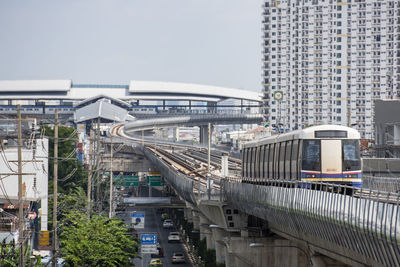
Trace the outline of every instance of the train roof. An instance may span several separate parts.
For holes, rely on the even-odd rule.
[[[315,139],[314,132],[317,131],[347,131],[347,138],[334,138],[337,139],[360,139],[360,135],[358,131],[352,128],[344,126],[338,125],[319,125],[317,126],[313,126],[303,129],[294,131],[287,133],[275,135],[251,141],[244,144],[244,147],[252,147],[256,145],[260,145],[297,139]],[[319,139],[324,139],[322,138],[316,138]]]

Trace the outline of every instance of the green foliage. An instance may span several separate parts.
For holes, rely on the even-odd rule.
[[[0,266],[5,267],[17,267],[19,263],[20,248],[16,246],[14,240],[10,243],[6,243],[4,239],[0,245]],[[42,266],[40,257],[38,256],[32,261],[31,261],[29,252],[31,247],[27,246],[29,247],[25,248],[24,258],[25,265],[26,267],[30,266],[37,267]]]
[[[58,164],[58,191],[61,193],[67,192],[70,188],[79,187],[86,189],[87,185],[87,172],[83,168],[82,164],[77,161],[76,153],[74,152],[78,138],[78,136],[74,128],[71,127],[59,126],[58,131],[59,140],[58,144],[58,157],[60,158]],[[49,192],[52,193],[53,187],[53,177],[54,149],[54,130],[48,126],[42,126],[45,136],[50,137],[49,142],[49,179],[51,179],[49,185]],[[73,171],[75,173],[68,179],[64,178],[70,175]]]
[[[216,260],[216,251],[213,249],[207,249],[206,252],[204,260],[204,265],[208,267],[217,267]]]
[[[197,248],[196,246],[197,255],[201,257],[203,259],[205,258],[206,252],[207,251],[206,238],[203,238],[203,239],[199,241]]]
[[[58,207],[59,215],[57,216],[59,221],[62,221],[66,213],[68,213],[71,211],[77,211],[83,213],[85,213],[87,208],[87,195],[85,191],[80,187],[76,187],[78,188],[71,188],[68,194],[64,194],[58,197]]]
[[[60,237],[62,258],[65,260],[66,266],[132,266],[130,259],[138,256],[138,244],[136,239],[132,236],[126,234],[128,230],[122,220],[114,218],[110,219],[102,216],[94,215],[90,221],[84,213],[76,211],[72,211],[66,215],[63,221],[63,229]]]

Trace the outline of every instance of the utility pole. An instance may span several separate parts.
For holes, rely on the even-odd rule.
[[[211,125],[212,124],[208,123],[208,151],[207,166],[207,172],[209,175],[210,171],[210,156],[211,140]]]
[[[97,121],[96,143],[96,166],[97,186],[97,197],[98,209],[98,213],[101,214],[102,208],[102,200],[100,196],[101,194],[101,181],[102,177],[100,174],[100,169],[99,171],[100,165],[100,116]]]
[[[55,109],[55,114],[54,135],[54,155],[53,176],[53,209],[53,267],[57,267],[57,256],[56,258],[57,250],[57,207],[58,175],[58,111],[59,110]]]
[[[210,199],[211,186],[210,175],[211,177],[210,168],[210,162],[211,138],[211,125],[212,124],[208,123],[208,150],[207,167],[207,181],[208,197],[209,201]]]
[[[23,212],[23,197],[22,190],[23,192],[22,173],[22,144],[21,113],[21,107],[19,103],[17,107],[18,119],[17,123],[18,125],[18,194],[19,216],[19,239],[20,249],[19,266],[24,266],[24,221],[25,223]]]
[[[88,182],[87,201],[87,216],[90,220],[91,204],[91,198],[92,180],[92,164],[93,146],[93,132],[92,128],[90,128],[89,147],[89,156],[88,175]]]
[[[111,137],[110,154],[110,183],[109,181],[110,186],[110,190],[109,209],[109,218],[112,218],[112,209],[113,205],[112,201],[113,197],[113,146],[112,135]]]

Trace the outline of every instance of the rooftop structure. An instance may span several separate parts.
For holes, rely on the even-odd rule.
[[[218,102],[228,99],[238,99],[257,102],[261,102],[261,94],[256,92],[249,91],[231,88],[203,85],[196,84],[165,82],[139,81],[130,81],[128,85],[87,84],[75,84],[70,80],[26,80],[12,81],[4,80],[0,82],[0,100],[48,100],[52,99],[65,100],[74,100],[76,101],[88,99],[99,95],[112,96],[113,98],[125,101],[132,100],[164,100]]]

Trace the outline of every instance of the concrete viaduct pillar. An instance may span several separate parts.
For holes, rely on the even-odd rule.
[[[213,225],[210,226],[210,227],[212,234],[213,241],[215,242],[216,260],[217,263],[224,263],[226,260],[226,255],[227,251],[226,250],[226,246],[224,240],[229,237],[230,233],[226,231],[223,229],[217,227],[213,227]]]
[[[310,266],[310,257],[300,250],[296,246],[292,241],[281,239],[277,239],[273,237],[229,237],[225,238],[226,246],[226,267],[247,267],[282,266],[305,267]]]
[[[207,145],[208,145],[208,125],[202,125],[204,126],[200,126],[200,144]],[[212,126],[211,124],[211,133],[213,132],[214,128],[213,124]]]
[[[192,215],[193,225],[193,229],[196,230],[200,230],[200,219],[199,212],[196,210],[192,210]]]
[[[206,238],[207,249],[215,249],[215,244],[212,238],[212,233],[209,227],[210,224],[212,224],[205,216],[201,215],[199,216],[200,220],[200,238],[201,240],[205,238]]]
[[[190,208],[184,208],[184,216],[185,220],[189,222],[193,222],[193,218],[192,209]]]

